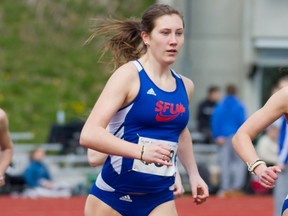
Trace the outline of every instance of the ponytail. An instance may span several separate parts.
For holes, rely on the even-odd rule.
[[[93,32],[90,36],[86,41],[85,44],[88,43],[98,36],[102,36],[105,37],[105,41],[103,50],[99,60],[101,60],[108,51],[112,52],[114,67],[118,67],[126,62],[140,58],[141,55],[146,52],[146,48],[143,43],[141,35],[140,22],[134,19],[126,20],[125,21],[113,19],[98,19],[94,21],[96,21],[96,25],[93,30]]]

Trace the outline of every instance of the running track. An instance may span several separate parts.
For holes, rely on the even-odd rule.
[[[271,216],[273,211],[273,201],[271,196],[249,196],[234,198],[218,198],[214,196],[210,197],[205,204],[197,206],[193,203],[191,197],[187,195],[176,200],[177,209],[178,209],[179,216],[255,216],[259,215],[264,216]],[[12,198],[4,196],[0,196],[0,215],[3,216],[83,216],[83,210],[85,199],[85,197],[74,197],[67,199],[36,199]]]

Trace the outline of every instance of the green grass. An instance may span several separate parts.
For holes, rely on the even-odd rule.
[[[135,1],[131,0],[105,1],[94,1],[90,0],[84,1],[75,0],[63,1],[52,0],[32,1],[21,1],[1,0],[0,5],[0,106],[7,112],[10,123],[10,130],[14,132],[28,131],[34,133],[36,143],[46,142],[51,125],[55,123],[57,110],[64,109],[67,121],[77,119],[85,120],[101,91],[110,74],[111,66],[98,63],[97,40],[89,45],[83,46],[84,41],[89,37],[89,20],[98,16],[127,17],[139,17],[145,8],[156,1]]]

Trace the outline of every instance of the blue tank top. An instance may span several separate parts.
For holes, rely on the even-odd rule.
[[[171,92],[164,91],[157,87],[148,76],[138,60],[133,62],[139,72],[140,86],[139,91],[135,99],[128,105],[118,111],[109,123],[109,131],[117,137],[136,144],[139,142],[139,137],[145,137],[174,142],[178,142],[179,136],[188,123],[189,117],[189,103],[187,93],[181,76],[172,70],[171,72],[176,81],[176,89]],[[108,191],[134,192],[149,193],[158,192],[168,188],[174,184],[175,179],[174,175],[170,176],[163,176],[147,173],[135,172],[132,168],[134,159],[117,156],[109,155],[102,168],[101,173],[97,176],[96,185],[101,189]]]

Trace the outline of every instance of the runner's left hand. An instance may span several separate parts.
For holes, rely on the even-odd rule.
[[[194,201],[197,205],[200,204],[204,203],[209,196],[209,192],[207,184],[206,184],[202,178],[198,175],[199,176],[190,177],[190,182],[193,199]]]

